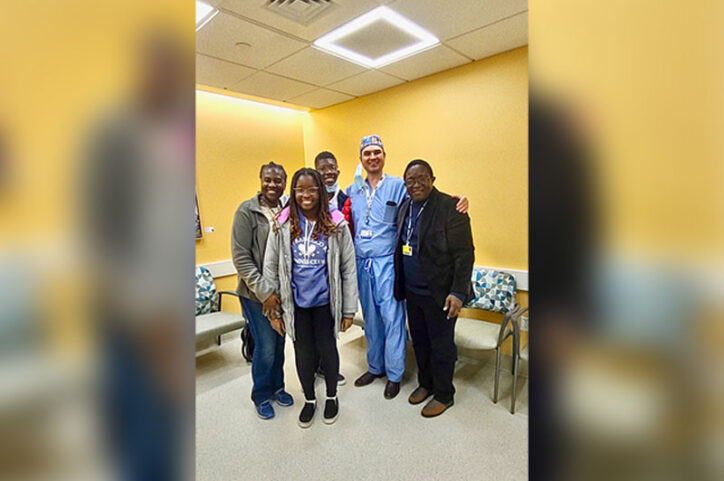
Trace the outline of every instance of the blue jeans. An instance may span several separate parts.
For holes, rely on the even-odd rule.
[[[251,398],[255,405],[271,399],[274,393],[284,388],[284,375],[283,371],[284,357],[284,346],[285,338],[281,336],[272,328],[270,323],[262,312],[262,304],[247,298],[241,297],[241,303],[244,316],[248,321],[254,343],[254,350],[252,358],[252,378],[253,384]]]

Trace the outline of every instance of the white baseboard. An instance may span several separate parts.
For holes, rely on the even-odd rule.
[[[206,263],[197,264],[208,268],[211,273],[213,278],[217,278],[224,277],[232,275],[236,275],[237,272],[235,268],[231,259],[226,260]]]
[[[199,264],[208,268],[214,278],[224,277],[236,274],[236,270],[231,259],[226,260]],[[518,291],[528,291],[528,271],[485,266],[476,266],[481,268],[500,271],[508,273],[515,277]]]

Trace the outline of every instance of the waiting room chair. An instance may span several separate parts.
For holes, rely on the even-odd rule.
[[[515,279],[511,274],[501,271],[487,269],[475,266],[472,275],[474,298],[466,304],[464,308],[478,309],[501,313],[504,317],[500,325],[482,320],[458,317],[455,332],[455,343],[460,347],[477,350],[496,350],[495,381],[493,401],[497,403],[501,365],[501,347],[507,338],[513,336],[513,324],[517,325],[519,316],[527,310],[520,307],[516,301],[517,288]],[[520,338],[516,335],[514,342]],[[515,369],[515,355],[514,357],[514,371]]]
[[[221,345],[221,335],[245,327],[246,321],[243,315],[221,311],[222,296],[228,295],[239,298],[237,292],[225,291],[218,292],[210,271],[205,267],[196,265],[195,276],[195,300],[196,342],[197,346],[205,340],[216,338],[217,344]]]

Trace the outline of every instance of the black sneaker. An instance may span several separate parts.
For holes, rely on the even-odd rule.
[[[339,412],[338,405],[338,401],[336,397],[334,398],[328,398],[325,403],[324,415],[323,420],[325,424],[331,424],[335,422],[338,416]]]
[[[305,401],[303,408],[300,413],[298,421],[299,426],[303,428],[309,427],[312,423],[316,407],[316,401]]]

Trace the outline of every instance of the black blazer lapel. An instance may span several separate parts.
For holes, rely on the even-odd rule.
[[[431,226],[433,221],[436,217],[439,203],[439,198],[437,189],[433,188],[433,189],[428,198],[428,201],[421,218],[420,228],[418,234],[418,246],[421,245],[422,241],[425,237]]]
[[[396,239],[399,241],[404,223],[405,217],[409,207],[410,200],[408,196],[402,203],[398,209],[397,216],[397,230]]]

